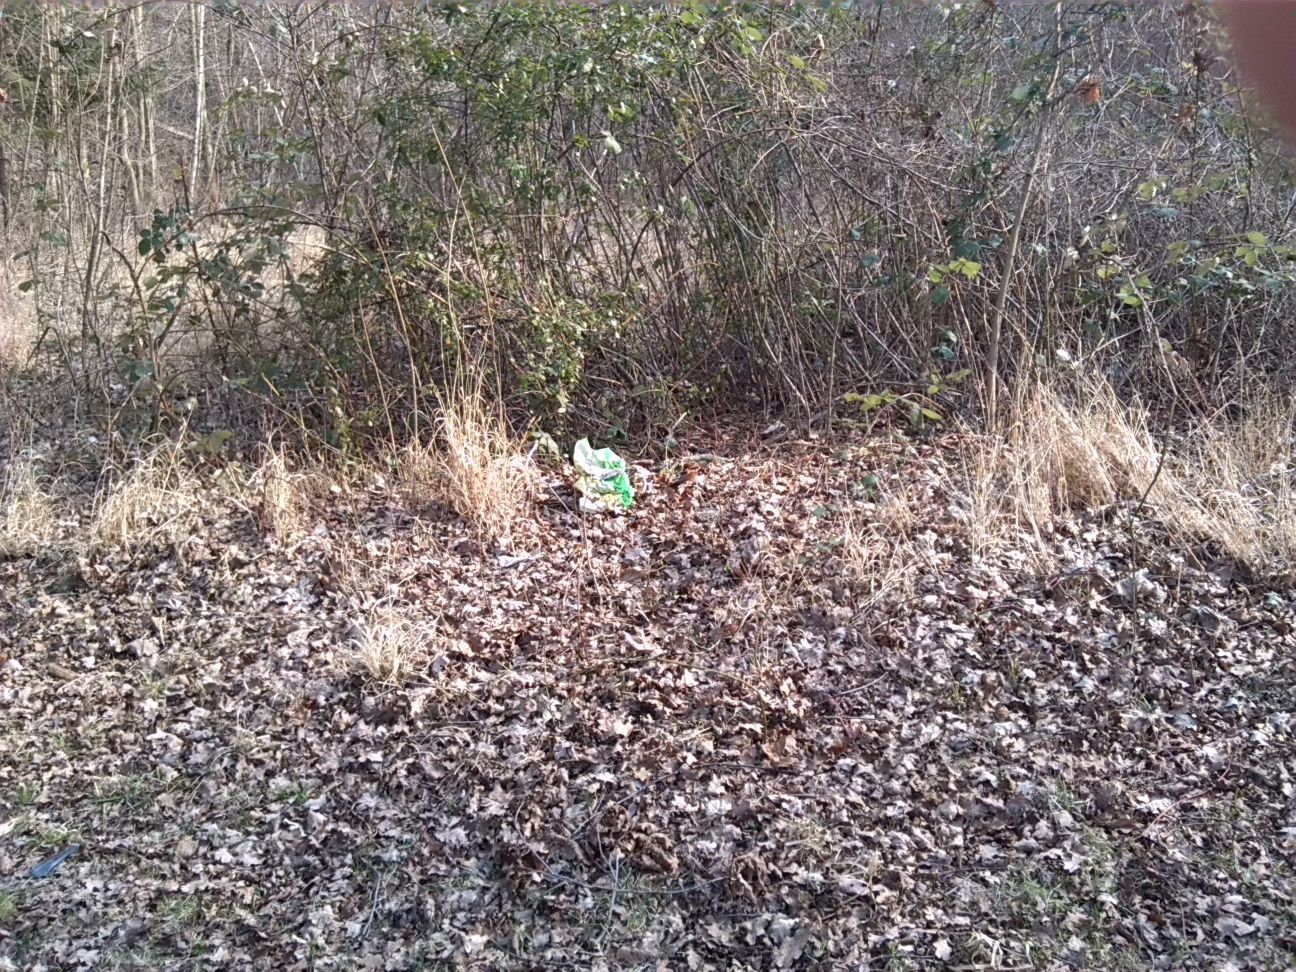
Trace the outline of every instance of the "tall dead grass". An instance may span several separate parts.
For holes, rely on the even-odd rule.
[[[1005,444],[971,439],[963,455],[967,478],[965,503],[974,536],[984,546],[991,546],[1009,532],[1027,532],[1045,542],[1065,517],[1123,501],[1145,500],[1146,508],[1182,539],[1215,544],[1222,553],[1262,573],[1296,567],[1296,492],[1293,487],[1296,402],[1263,391],[1240,403],[1242,419],[1215,416],[1187,432],[1157,430],[1144,406],[1122,402],[1108,383],[1095,381],[1065,393],[1041,383],[1025,397],[1016,428]]]
[[[0,262],[0,374],[6,369],[19,366],[26,360],[34,348],[39,332],[36,304],[32,294],[20,292],[18,287],[22,277],[8,261]],[[10,253],[22,248],[12,245],[6,248]]]
[[[1206,426],[1188,443],[1183,460],[1174,464],[1172,477],[1163,496],[1174,490],[1172,503],[1161,499],[1184,530],[1216,542],[1224,552],[1262,572],[1290,569],[1296,565],[1296,457],[1292,454],[1296,428],[1296,402],[1264,392],[1245,404],[1243,418],[1238,421],[1220,421]]]
[[[466,520],[479,535],[496,541],[509,536],[530,505],[534,471],[530,463],[511,436],[503,416],[489,406],[481,394],[459,393],[443,399],[437,437],[432,444],[413,443],[399,456],[398,475],[405,495],[416,504],[438,504],[447,506]]]
[[[97,548],[142,546],[153,543],[166,544],[179,542],[192,534],[199,521],[202,502],[198,480],[185,463],[177,446],[167,445],[145,454],[104,487],[95,501],[88,532],[91,546]]]
[[[34,465],[27,460],[14,460],[9,467],[0,496],[0,556],[22,556],[38,553],[56,538],[58,525],[57,507],[53,496],[42,483]]]
[[[866,607],[886,601],[902,601],[912,596],[927,559],[913,537],[914,527],[918,521],[914,498],[904,489],[881,498],[869,515],[853,510],[847,515],[842,532],[841,556],[847,580],[855,594],[857,606]]]
[[[255,496],[258,519],[262,527],[281,543],[290,543],[302,537],[309,527],[311,492],[318,485],[314,476],[291,469],[282,450],[272,447],[267,449],[263,460],[253,476],[253,484],[258,487]]]

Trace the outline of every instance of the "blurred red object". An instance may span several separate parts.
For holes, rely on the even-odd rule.
[[[1231,38],[1236,62],[1245,81],[1254,88],[1266,107],[1284,127],[1289,138],[1296,137],[1296,0],[1224,0],[1220,3]]]

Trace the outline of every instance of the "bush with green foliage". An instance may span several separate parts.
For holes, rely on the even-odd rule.
[[[985,373],[988,347],[1002,322],[1004,377],[1063,362],[1132,378],[1172,350],[1203,389],[1286,368],[1291,324],[1290,172],[1277,146],[1215,65],[1221,35],[1204,6],[853,3],[515,4],[328,5],[317,10],[226,1],[206,6],[207,19],[158,7],[20,7],[0,25],[11,102],[3,122],[11,146],[23,130],[38,134],[8,166],[14,237],[27,234],[28,286],[48,324],[45,347],[109,399],[145,397],[156,422],[170,401],[217,381],[229,409],[247,394],[320,422],[336,442],[357,432],[398,434],[422,419],[431,390],[470,366],[515,409],[558,423],[673,421],[682,410],[728,395],[812,411],[846,393],[921,396],[930,385],[966,400]],[[179,26],[194,55],[180,85],[132,68],[149,44]],[[124,149],[134,133],[148,133],[149,165]],[[306,259],[296,241],[306,226],[325,239]]]

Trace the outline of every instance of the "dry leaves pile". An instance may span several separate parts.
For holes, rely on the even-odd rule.
[[[1038,537],[972,537],[960,444],[880,440],[837,445],[713,443],[713,452],[641,470],[634,516],[582,518],[561,470],[552,470],[501,549],[453,513],[416,510],[386,484],[322,494],[290,545],[266,536],[256,514],[211,494],[184,510],[204,523],[157,545],[95,546],[43,558],[19,547],[0,562],[0,968],[279,969],[1279,969],[1296,962],[1296,787],[1293,736],[1296,600],[1290,587],[1248,577],[1208,549],[1171,544],[1149,504],[1129,535],[1129,509],[1113,507],[1054,523],[1042,556]],[[30,867],[74,841],[83,849],[48,878],[31,879]]]

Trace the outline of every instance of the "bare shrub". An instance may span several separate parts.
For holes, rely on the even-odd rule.
[[[10,266],[6,263],[0,265],[0,374],[6,368],[13,368],[23,363],[32,351],[38,335],[37,318],[34,299],[18,290],[19,279]]]

